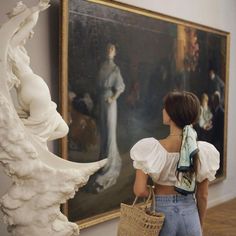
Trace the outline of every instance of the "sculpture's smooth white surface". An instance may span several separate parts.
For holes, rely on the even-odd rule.
[[[60,204],[73,197],[76,191],[88,181],[89,176],[103,166],[106,161],[102,161],[95,163],[86,164],[78,163],[73,163],[62,159],[49,152],[47,146],[47,141],[62,137],[67,134],[69,128],[56,110],[56,105],[52,102],[49,90],[46,84],[41,77],[35,74],[30,67],[30,59],[24,46],[27,40],[32,34],[32,30],[37,21],[39,12],[46,9],[49,1],[41,0],[38,5],[29,9],[25,5],[20,2],[9,15],[9,21],[2,25],[0,29],[0,39],[1,43],[0,52],[0,162],[5,168],[6,173],[12,178],[13,184],[7,193],[2,197],[0,202],[1,208],[4,214],[4,222],[8,225],[8,229],[13,235],[20,236],[41,236],[45,235],[70,236],[79,234],[79,230],[76,224],[68,222],[68,220],[60,211]],[[16,89],[18,104],[17,109],[14,105],[9,90],[14,86]]]

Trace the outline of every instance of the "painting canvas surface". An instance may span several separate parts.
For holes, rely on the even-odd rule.
[[[88,220],[92,217],[102,217],[112,211],[119,209],[120,202],[131,203],[134,198],[132,190],[135,173],[129,153],[132,146],[140,139],[150,137],[158,139],[164,138],[168,133],[168,128],[162,124],[162,118],[163,98],[168,91],[175,90],[184,90],[194,92],[201,100],[204,96],[208,98],[208,113],[204,111],[206,116],[202,122],[196,125],[199,140],[205,140],[214,144],[221,153],[221,166],[217,174],[219,177],[224,175],[225,154],[224,154],[226,117],[225,112],[227,108],[226,100],[227,82],[227,34],[213,30],[206,29],[189,24],[159,19],[158,17],[152,17],[147,14],[135,13],[126,6],[125,10],[111,6],[80,0],[70,0],[68,8],[69,14],[69,30],[68,39],[69,43],[68,66],[68,110],[70,125],[70,132],[68,138],[68,159],[77,162],[93,162],[105,157],[101,154],[102,144],[104,140],[103,132],[105,132],[119,156],[121,165],[116,177],[112,184],[104,190],[96,181],[97,177],[106,173],[101,171],[90,178],[88,184],[79,191],[74,198],[68,202],[69,219],[75,221]],[[103,107],[101,99],[108,90],[113,95],[120,89],[120,93],[116,99],[116,104],[113,108]],[[114,46],[115,53],[110,70],[107,58],[110,44]],[[102,81],[107,83],[105,93],[101,84],[101,72],[104,68],[103,76],[114,82]],[[218,81],[213,83],[210,77],[210,71],[214,71]],[[219,106],[217,112],[214,97],[219,99]],[[105,116],[100,115],[104,112],[105,108]],[[102,124],[105,118],[106,123]],[[118,77],[120,82],[116,82]],[[117,155],[107,153],[107,155]]]

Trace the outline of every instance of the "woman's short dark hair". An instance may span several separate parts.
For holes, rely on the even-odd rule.
[[[180,128],[184,128],[185,125],[188,125],[193,124],[197,122],[200,114],[200,105],[199,100],[196,95],[190,92],[182,91],[184,92],[174,91],[173,92],[169,92],[164,98],[164,107],[167,113],[170,117],[173,122]]]

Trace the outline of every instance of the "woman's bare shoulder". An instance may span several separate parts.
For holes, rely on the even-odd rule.
[[[164,148],[168,142],[167,139],[167,138],[163,138],[165,139],[159,139],[158,141]]]
[[[181,146],[182,140],[183,139],[177,139],[174,137],[169,137],[162,139],[158,140],[161,145],[166,151],[172,153],[172,152],[176,153],[174,152],[179,152]]]

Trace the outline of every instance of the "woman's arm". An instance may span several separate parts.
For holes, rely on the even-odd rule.
[[[18,46],[20,44],[29,37],[30,37],[30,34],[37,23],[39,15],[39,12],[44,10],[48,8],[50,5],[46,2],[40,1],[38,5],[35,6],[30,9],[27,9],[29,13],[28,14],[23,20],[22,18],[21,24],[18,29],[18,30],[12,38],[11,41],[11,46],[14,47]]]
[[[58,139],[63,137],[67,135],[69,131],[68,125],[66,123],[63,119],[60,119],[60,122],[56,128],[53,132],[52,131],[49,137],[48,136],[48,141],[50,141]]]
[[[38,19],[39,13],[40,12],[35,12],[27,18],[19,28],[17,32],[15,34],[11,40],[11,45],[13,48],[19,45],[30,36],[30,33],[36,24]]]
[[[208,194],[208,186],[209,182],[208,179],[206,179],[200,183],[197,184],[197,188],[196,195],[197,204],[199,215],[201,226],[203,227],[204,220],[206,215],[207,204]]]
[[[133,190],[136,196],[143,197],[147,197],[149,195],[149,191],[147,185],[148,175],[143,172],[142,170],[136,170],[136,174],[135,181],[133,188]]]
[[[116,71],[113,73],[116,73],[116,78],[114,84],[114,91],[112,96],[110,97],[108,97],[107,102],[111,104],[113,101],[117,100],[121,93],[123,93],[125,89],[125,85],[123,81],[123,79],[120,72],[119,68],[117,67]]]

